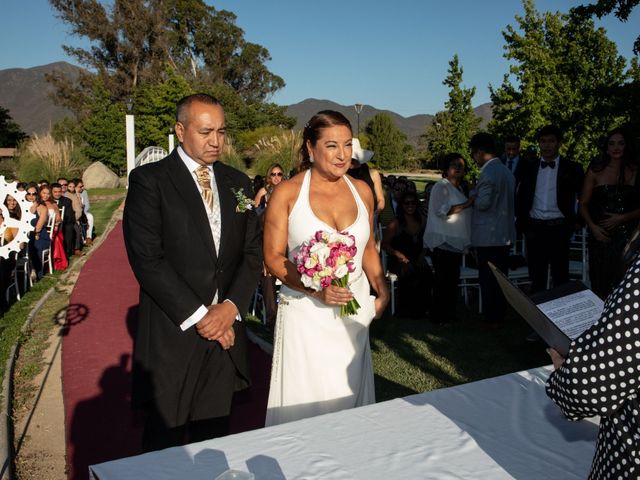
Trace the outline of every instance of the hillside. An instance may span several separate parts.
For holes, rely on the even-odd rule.
[[[69,111],[54,104],[49,95],[52,89],[45,79],[45,74],[58,70],[72,77],[76,76],[82,69],[65,62],[58,62],[26,69],[20,68],[0,70],[0,106],[9,109],[13,118],[27,134],[46,132],[51,124],[67,116],[71,115]],[[423,114],[405,117],[391,111],[378,109],[370,105],[364,105],[360,115],[360,130],[364,130],[366,123],[378,113],[387,113],[392,119],[395,125],[407,136],[411,143],[417,144],[420,136],[425,133],[425,127],[433,120],[433,115]],[[357,116],[353,105],[345,106],[331,101],[310,98],[287,107],[287,114],[297,119],[296,128],[301,128],[311,116],[321,110],[329,109],[341,112],[350,120],[357,135]],[[474,111],[483,119],[481,126],[485,127],[491,116],[491,103],[486,103],[475,108]]]
[[[364,105],[360,114],[360,130],[363,131],[367,123],[374,115],[381,113],[387,113],[392,119],[394,123],[408,138],[412,143],[417,144],[419,137],[425,133],[425,128],[433,119],[433,115],[425,114],[416,115],[409,117],[404,117],[394,112],[386,110],[381,110],[369,105]],[[296,128],[301,128],[313,115],[319,111],[328,109],[338,111],[347,117],[352,124],[355,133],[357,133],[357,115],[353,105],[347,106],[341,105],[328,100],[308,99],[292,105],[287,108],[287,114],[297,119]],[[482,118],[481,126],[485,127],[491,117],[491,104],[487,103],[479,106],[474,109],[475,113]]]
[[[52,91],[52,87],[45,81],[45,74],[57,70],[74,77],[81,69],[65,62],[57,62],[51,64],[29,68],[20,68],[0,70],[0,106],[8,109],[12,117],[27,134],[46,132],[51,124],[66,117],[71,115],[69,111],[54,104],[48,94]]]

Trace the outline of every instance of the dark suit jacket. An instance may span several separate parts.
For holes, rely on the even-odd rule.
[[[64,225],[75,224],[75,217],[73,209],[71,200],[69,198],[62,196],[57,202],[57,204],[60,209],[65,208],[64,215],[62,219],[62,224]]]
[[[567,226],[572,228],[577,221],[576,212],[576,203],[579,198],[584,178],[584,172],[581,165],[561,156],[556,166],[558,170],[556,191],[557,195],[557,204],[566,221]],[[536,187],[538,171],[540,167],[540,160],[528,162],[517,168],[520,172],[520,181],[516,196],[516,215],[518,228],[523,231],[528,228],[530,221],[529,213],[532,207]]]
[[[162,394],[176,394],[186,373],[191,355],[213,344],[198,335],[194,326],[183,332],[178,326],[201,305],[210,306],[217,288],[219,302],[230,299],[242,314],[246,312],[262,271],[262,247],[257,219],[253,209],[243,213],[236,212],[237,202],[231,189],[242,189],[249,197],[252,191],[250,179],[242,173],[220,162],[214,163],[214,172],[219,194],[222,230],[219,250],[215,247],[202,198],[189,172],[175,149],[169,156],[158,162],[138,167],[131,172],[124,214],[124,232],[129,261],[140,286],[139,322],[134,350],[133,403],[140,405]],[[243,322],[235,322],[235,345],[228,351],[238,373],[234,385],[224,386],[234,391],[250,384],[246,334]]]

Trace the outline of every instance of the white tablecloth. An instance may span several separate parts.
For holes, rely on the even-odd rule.
[[[211,480],[228,468],[253,472],[257,479],[426,479],[468,478],[489,479],[509,478],[524,479],[586,479],[595,448],[598,419],[569,423],[544,393],[544,384],[550,372],[549,366],[407,397],[369,406],[137,456],[92,466],[93,477],[101,480],[182,479]]]

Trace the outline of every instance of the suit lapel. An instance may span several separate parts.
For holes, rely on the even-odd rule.
[[[214,262],[217,263],[217,255],[206,210],[201,196],[190,173],[175,149],[170,156],[169,167],[169,176],[177,191],[184,201],[189,215],[193,217],[195,225],[204,243]]]

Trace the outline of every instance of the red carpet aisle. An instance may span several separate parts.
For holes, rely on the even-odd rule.
[[[134,415],[130,407],[131,356],[138,298],[138,285],[128,265],[124,246],[122,227],[120,222],[105,241],[84,266],[71,296],[67,319],[68,330],[63,341],[62,360],[62,372],[69,479],[88,479],[88,465],[140,453],[141,423]],[[235,396],[230,428],[235,433],[263,426],[267,399],[270,358],[252,343],[251,357],[253,369],[254,387]]]

